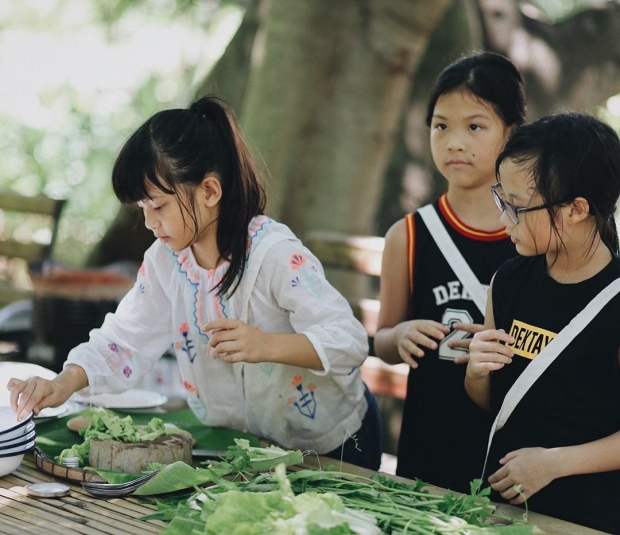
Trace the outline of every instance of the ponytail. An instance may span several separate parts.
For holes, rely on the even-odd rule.
[[[207,95],[194,103],[187,109],[176,109],[159,112],[146,121],[129,139],[121,150],[114,167],[112,181],[117,198],[124,203],[136,203],[149,197],[148,191],[151,186],[167,194],[174,194],[187,210],[195,225],[195,240],[198,236],[197,219],[192,193],[206,176],[213,175],[219,179],[222,187],[216,239],[221,258],[229,262],[229,268],[216,286],[218,295],[231,295],[236,291],[245,270],[247,251],[248,227],[253,217],[263,214],[266,204],[264,187],[256,166],[241,136],[237,130],[233,116],[219,99]]]
[[[608,217],[604,224],[600,230],[601,239],[606,246],[615,254],[620,254],[620,242],[618,234],[617,226],[615,218],[615,214],[611,213]]]
[[[190,111],[201,116],[212,125],[213,138],[218,138],[221,152],[221,161],[217,171],[222,185],[222,196],[218,218],[217,243],[221,256],[229,262],[230,266],[223,278],[217,285],[219,295],[229,292],[231,296],[236,290],[245,271],[247,249],[248,227],[252,218],[264,213],[266,201],[264,187],[259,177],[257,166],[236,127],[231,113],[226,110],[220,100],[214,97],[208,96],[200,99],[191,105]]]

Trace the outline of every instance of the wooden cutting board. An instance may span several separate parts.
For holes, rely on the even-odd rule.
[[[190,465],[192,461],[192,435],[183,431],[181,433],[167,436],[163,436],[153,441],[143,442],[127,442],[112,440],[106,440],[90,439],[89,465],[95,468],[120,472],[136,474],[146,470],[150,463],[172,464],[177,461],[182,461]]]

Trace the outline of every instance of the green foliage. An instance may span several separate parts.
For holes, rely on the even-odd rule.
[[[600,4],[600,2],[596,0],[529,0],[529,3],[541,10],[552,22],[559,22],[577,13],[588,9]]]
[[[69,199],[61,220],[54,258],[65,264],[81,266],[92,248],[102,237],[119,208],[110,184],[111,169],[118,150],[130,133],[149,116],[162,109],[187,106],[195,87],[215,63],[241,20],[241,7],[215,0],[52,0],[45,3],[5,0],[0,15],[0,74],[2,70],[2,57],[20,57],[16,65],[5,63],[4,68],[14,90],[10,95],[3,82],[5,104],[0,106],[0,152],[4,160],[0,170],[0,186],[25,195],[45,194],[52,197]]]

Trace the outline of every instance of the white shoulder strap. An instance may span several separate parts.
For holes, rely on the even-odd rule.
[[[482,477],[486,468],[486,464],[493,437],[496,431],[501,429],[527,391],[557,357],[592,320],[608,302],[620,292],[620,278],[613,281],[591,300],[585,308],[570,321],[546,347],[542,350],[517,379],[506,395],[498,414],[492,426],[487,447],[487,452],[483,469]]]
[[[450,237],[433,206],[429,204],[419,209],[418,211],[441,252],[473,300],[477,307],[484,317],[488,292],[481,284]]]

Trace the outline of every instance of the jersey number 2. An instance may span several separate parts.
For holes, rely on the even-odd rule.
[[[439,343],[439,358],[445,360],[454,360],[457,356],[461,356],[467,353],[467,349],[463,348],[452,348],[447,346],[448,342],[453,341],[462,340],[468,337],[469,333],[458,330],[453,330]],[[473,324],[473,318],[467,310],[460,310],[447,308],[442,317],[442,323],[451,329],[455,323],[460,323]]]

